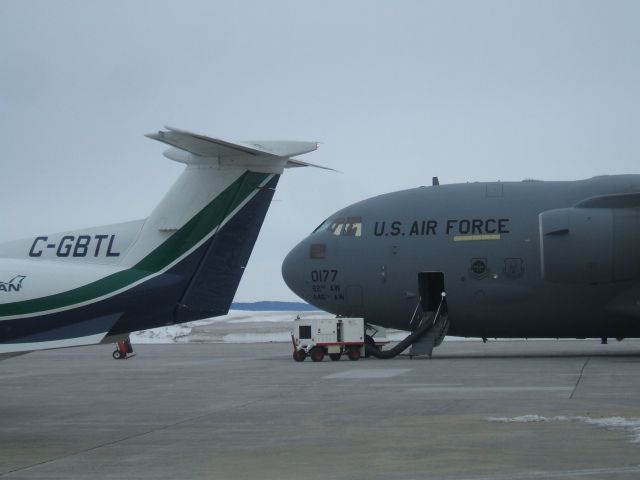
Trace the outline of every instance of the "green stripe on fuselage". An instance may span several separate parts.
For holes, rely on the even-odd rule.
[[[73,305],[90,301],[127,287],[147,277],[160,271],[181,257],[221,224],[221,222],[265,181],[269,174],[246,172],[169,238],[134,266],[129,269],[118,272],[86,285],[61,293],[29,300],[4,304],[0,305],[0,317],[30,314],[68,307]]]

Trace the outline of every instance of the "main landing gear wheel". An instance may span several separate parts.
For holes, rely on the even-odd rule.
[[[305,351],[303,350],[297,350],[293,352],[293,358],[296,362],[300,362],[304,361],[307,355]]]
[[[323,348],[318,347],[314,347],[310,350],[309,355],[311,358],[312,362],[320,362],[323,360],[325,353]]]
[[[358,348],[350,348],[348,351],[348,356],[349,360],[353,361],[357,361],[360,357],[360,349]]]
[[[341,357],[341,354],[339,353],[333,353],[328,355],[332,361],[339,361]]]
[[[130,358],[134,356],[132,346],[129,337],[124,340],[120,340],[116,342],[116,346],[117,346],[116,350],[112,353],[112,357],[117,360]]]

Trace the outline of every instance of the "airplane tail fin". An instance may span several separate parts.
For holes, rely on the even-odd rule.
[[[256,142],[234,143],[170,128],[147,136],[171,145],[164,155],[186,165],[182,174],[147,219],[29,238],[0,244],[0,288],[5,294],[0,296],[0,354],[94,344],[124,338],[129,332],[226,314],[232,301],[281,175],[285,168],[311,165],[290,157],[316,150],[317,144],[309,142]]]
[[[163,154],[168,158],[186,164],[184,172],[145,222],[138,238],[122,259],[121,265],[134,269],[159,273],[170,271],[180,272],[180,276],[188,279],[182,288],[174,316],[177,323],[226,314],[232,301],[275,191],[279,177],[285,168],[312,165],[289,157],[316,150],[317,144],[313,142],[252,142],[234,143],[166,127],[167,131],[161,131],[146,136],[172,146]]]

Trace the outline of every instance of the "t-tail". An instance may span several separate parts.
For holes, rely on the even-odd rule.
[[[167,129],[146,136],[172,146],[163,153],[168,158],[186,164],[185,170],[149,217],[143,220],[36,237],[0,245],[0,354],[107,342],[126,336],[129,332],[223,315],[228,311],[274,194],[279,177],[286,168],[313,165],[291,157],[313,151],[318,147],[315,142],[253,142],[233,143],[167,127]]]

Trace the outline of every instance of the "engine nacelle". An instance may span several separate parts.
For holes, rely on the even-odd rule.
[[[574,207],[543,212],[539,215],[542,279],[557,283],[605,283],[632,280],[640,278],[640,219],[639,210],[635,208],[586,208]]]

